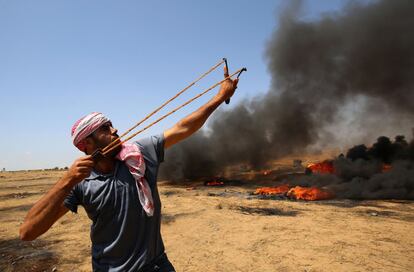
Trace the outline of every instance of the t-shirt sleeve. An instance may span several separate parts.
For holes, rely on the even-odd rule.
[[[158,134],[160,135],[157,135],[146,138],[141,139],[137,141],[137,143],[141,150],[146,160],[149,161],[156,163],[154,164],[159,164],[164,161],[164,142],[165,142],[163,134]]]
[[[72,189],[64,201],[64,205],[70,210],[75,213],[77,213],[78,204],[79,205],[81,205],[82,196],[81,195],[81,186],[78,182]]]

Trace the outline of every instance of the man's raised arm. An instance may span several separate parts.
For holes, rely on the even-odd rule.
[[[177,123],[171,128],[165,131],[164,132],[165,144],[165,148],[168,148],[193,134],[195,132],[202,127],[205,122],[212,112],[217,109],[218,106],[233,95],[237,87],[238,79],[228,79],[223,82],[219,91],[211,100],[202,106],[197,110],[184,118]],[[227,68],[225,68],[225,78],[228,74]]]

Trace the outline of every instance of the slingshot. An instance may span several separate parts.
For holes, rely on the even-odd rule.
[[[228,73],[228,63],[226,58],[223,59],[187,86],[165,102],[125,132],[117,139],[113,141],[107,146],[105,148],[96,150],[92,155],[94,161],[98,161],[103,158],[108,154],[119,146],[141,133],[187,105],[199,98],[225,81],[231,78],[236,75],[238,79],[243,71],[247,71],[246,67],[238,70],[230,75]],[[153,122],[134,133],[123,140],[120,139],[130,134],[129,133],[158,112],[164,107],[197,83],[199,81],[213,71],[223,63],[225,64],[225,78],[198,94],[179,106],[175,108],[171,111],[157,119]],[[229,104],[230,100],[231,99],[227,99],[225,104]]]

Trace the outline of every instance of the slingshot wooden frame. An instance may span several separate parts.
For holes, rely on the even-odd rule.
[[[119,146],[141,133],[164,119],[197,99],[224,82],[229,79],[236,75],[238,79],[243,71],[247,71],[247,68],[242,68],[231,74],[232,75],[225,74],[226,77],[222,80],[214,84],[210,87],[193,97],[171,111],[157,119],[153,122],[129,136],[125,140],[120,140],[127,135],[133,130],[151,117],[158,112],[164,107],[197,83],[199,81],[213,71],[222,64],[225,63],[226,72],[228,66],[226,57],[223,59],[187,86],[165,102],[129,129],[122,134],[119,138],[113,141],[107,146],[101,150],[96,150],[92,155],[94,159],[98,159],[105,156],[115,149]]]

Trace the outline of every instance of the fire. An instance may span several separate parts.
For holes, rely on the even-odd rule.
[[[254,194],[267,195],[286,194],[289,190],[289,186],[285,184],[286,185],[283,185],[275,187],[264,187],[258,188],[255,190]]]
[[[314,187],[305,187],[297,186],[293,188],[292,188],[287,192],[287,196],[294,199],[309,200],[313,201],[314,200],[323,200],[330,199],[334,198],[334,197],[333,193]]]
[[[206,186],[221,186],[225,185],[225,179],[221,177],[217,177],[211,180],[207,181],[204,182],[205,187]]]
[[[206,182],[205,185],[208,186],[220,186],[224,185],[224,182],[220,181],[213,180],[215,181]]]
[[[265,176],[266,176],[270,174],[271,174],[272,171],[270,170],[266,170],[261,173]]]
[[[333,161],[329,160],[325,160],[325,161],[318,163],[309,163],[306,168],[307,173],[308,172],[320,174],[333,174],[335,169],[334,170]]]
[[[282,194],[292,199],[313,201],[316,200],[323,200],[330,199],[334,198],[334,194],[332,192],[314,187],[300,187],[302,186],[291,187],[287,184],[275,187],[260,187],[255,190],[254,194],[259,195],[275,195]]]
[[[389,164],[383,164],[382,167],[381,171],[382,173],[390,171],[392,168],[393,167]]]

